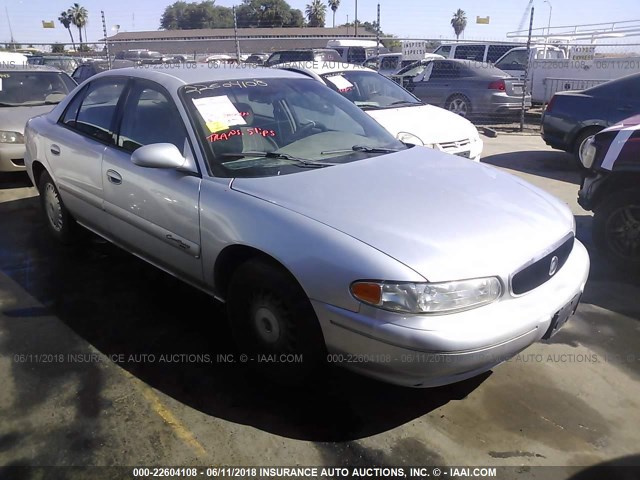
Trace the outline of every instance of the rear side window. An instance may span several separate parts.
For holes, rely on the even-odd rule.
[[[462,66],[457,63],[450,61],[433,61],[433,69],[429,78],[432,79],[445,79],[460,78],[461,76]]]
[[[78,95],[74,99],[61,119],[62,123],[75,130],[102,142],[109,143],[114,143],[113,122],[118,102],[126,84],[127,79],[110,79],[92,83]],[[86,95],[81,94],[86,91]]]
[[[462,59],[471,60],[482,62],[484,60],[485,46],[483,45],[458,45],[455,51],[454,58],[458,59]]]

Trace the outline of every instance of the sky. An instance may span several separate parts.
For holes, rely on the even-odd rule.
[[[429,0],[380,0],[382,31],[404,38],[455,38],[449,22],[454,12],[461,7],[467,14],[468,24],[464,34],[464,39],[493,40],[505,40],[507,32],[518,30],[529,0],[516,0],[485,2],[474,0],[457,0],[453,3]],[[0,0],[3,8],[0,12],[0,42],[8,42],[10,38],[9,20],[15,41],[23,44],[69,42],[68,32],[57,21],[60,12],[69,8],[74,1],[42,0]],[[640,20],[640,0],[607,0],[605,10],[603,0],[534,0],[534,27],[546,27],[551,13],[551,25],[556,26],[629,20]],[[158,30],[160,18],[164,8],[175,0],[76,0],[90,12],[87,33],[90,41],[99,41],[102,37],[101,9],[105,12],[108,36],[115,34],[115,25],[120,25],[120,31]],[[355,14],[355,0],[342,0],[336,15],[336,24],[353,21]],[[374,21],[376,17],[376,0],[358,0],[358,20],[363,21]],[[310,0],[289,0],[290,5],[303,11]],[[240,0],[216,0],[216,4],[229,7],[240,4]],[[56,29],[42,29],[42,20],[55,20]],[[490,23],[486,25],[474,23],[477,16],[490,17]],[[331,26],[332,12],[327,8],[327,26]],[[640,37],[635,37],[634,43],[640,43]],[[524,23],[524,28],[528,28],[528,17]],[[77,40],[78,35],[76,29],[73,36]]]

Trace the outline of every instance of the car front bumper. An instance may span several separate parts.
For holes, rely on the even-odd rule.
[[[582,293],[588,276],[590,262],[586,249],[577,239],[565,264],[552,279],[524,295],[516,297],[506,291],[500,300],[489,305],[466,311],[447,315],[405,315],[362,305],[358,313],[313,300],[311,300],[320,322],[329,354],[329,361],[366,375],[391,383],[412,387],[430,387],[454,383],[480,374],[509,359],[543,337],[550,327],[555,314]]]
[[[25,144],[0,144],[0,172],[8,172],[25,171],[24,159],[25,155]]]

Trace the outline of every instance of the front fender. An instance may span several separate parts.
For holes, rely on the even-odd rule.
[[[424,282],[424,278],[409,267],[380,251],[329,226],[278,205],[229,188],[229,179],[206,179],[202,182],[201,199],[201,237],[203,266],[207,283],[215,290],[213,274],[217,257],[224,248],[233,245],[245,245],[265,253],[284,265],[300,284],[309,298],[353,311],[358,311],[360,303],[351,296],[348,286],[357,279],[379,279]]]

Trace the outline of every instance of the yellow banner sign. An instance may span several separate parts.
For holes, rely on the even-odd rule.
[[[490,22],[490,16],[484,17],[477,16],[476,19],[476,23],[479,24],[489,24]]]
[[[54,21],[44,21],[43,19],[42,23],[42,27],[45,28],[55,28],[55,24]]]

